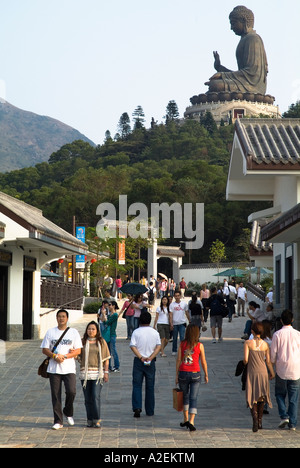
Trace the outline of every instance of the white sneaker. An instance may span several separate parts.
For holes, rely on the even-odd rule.
[[[278,427],[279,428],[283,429],[284,428],[289,424],[289,419],[281,419],[281,421]]]
[[[75,423],[73,417],[65,417],[67,418],[67,422],[69,425],[70,426],[74,426]]]
[[[58,423],[57,423],[53,425],[52,428],[54,430],[58,430],[64,427],[62,426],[64,425],[62,425]]]
[[[223,339],[222,337],[218,339],[219,344],[220,343],[224,340]]]
[[[213,344],[217,343],[217,340],[214,338],[212,341]]]

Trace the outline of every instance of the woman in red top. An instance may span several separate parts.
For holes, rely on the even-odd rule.
[[[200,360],[205,377],[205,383],[208,383],[208,379],[207,366],[203,344],[199,343],[199,327],[194,325],[189,325],[186,330],[185,339],[181,343],[178,352],[176,367],[176,386],[179,382],[179,387],[183,392],[183,406],[184,422],[179,424],[182,427],[187,427],[191,431],[195,431],[194,420],[197,413],[197,400],[200,384]]]

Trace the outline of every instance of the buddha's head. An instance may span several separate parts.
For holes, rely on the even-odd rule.
[[[253,12],[244,6],[236,6],[230,14],[229,17],[231,25],[231,28],[235,34],[242,36],[242,35],[246,34],[253,29],[254,25],[254,16]]]

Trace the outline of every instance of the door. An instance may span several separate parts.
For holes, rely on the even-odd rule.
[[[6,341],[7,339],[7,305],[8,285],[8,267],[2,266],[0,266],[0,339]]]
[[[23,339],[33,339],[32,326],[32,318],[33,312],[32,308],[33,294],[33,272],[29,271],[24,271],[23,282],[23,321],[22,319],[23,326]]]

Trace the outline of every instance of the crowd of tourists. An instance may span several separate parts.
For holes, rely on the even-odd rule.
[[[64,415],[69,425],[74,425],[73,404],[76,393],[76,359],[80,368],[79,376],[83,389],[88,427],[101,428],[101,391],[111,372],[120,372],[120,363],[117,347],[117,326],[120,315],[126,320],[129,346],[133,353],[132,402],[133,417],[140,418],[142,411],[142,387],[145,379],[145,411],[147,416],[153,416],[155,408],[155,387],[156,357],[166,358],[167,343],[172,342],[172,355],[177,356],[174,363],[175,383],[183,393],[183,420],[179,425],[195,432],[195,417],[197,413],[197,400],[201,379],[207,384],[209,379],[204,347],[200,340],[201,333],[206,331],[209,316],[213,344],[222,342],[222,324],[225,317],[230,323],[234,317],[249,316],[244,331],[244,358],[238,365],[236,375],[242,374],[243,387],[245,391],[247,407],[251,410],[254,433],[262,428],[262,417],[272,406],[269,381],[275,379],[275,393],[280,419],[279,427],[295,430],[297,423],[297,413],[300,382],[300,333],[293,328],[293,314],[287,310],[283,311],[277,325],[277,331],[272,332],[272,323],[266,314],[272,312],[272,301],[269,295],[266,312],[261,311],[259,305],[252,301],[248,303],[247,292],[243,283],[224,282],[222,287],[208,289],[204,283],[200,293],[192,292],[190,299],[185,297],[187,286],[183,277],[178,285],[164,278],[160,278],[159,285],[152,276],[148,281],[143,278],[146,293],[128,294],[125,300],[121,299],[121,284],[117,285],[114,291],[107,289],[95,320],[89,323],[82,338],[76,329],[67,327],[68,312],[62,309],[57,312],[57,327],[49,329],[41,345],[43,352],[49,359],[48,373],[50,381],[54,419],[53,429],[61,429]],[[61,396],[62,382],[65,386],[66,400],[63,410]]]

